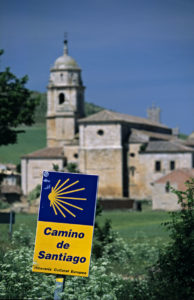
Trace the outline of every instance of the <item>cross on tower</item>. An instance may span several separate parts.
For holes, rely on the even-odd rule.
[[[67,44],[68,38],[68,36],[67,32],[64,32],[64,43]]]

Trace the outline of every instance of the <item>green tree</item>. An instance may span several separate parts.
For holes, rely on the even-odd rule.
[[[34,113],[36,106],[38,103],[38,97],[32,97],[31,93],[25,86],[28,80],[27,75],[21,78],[17,78],[14,74],[10,72],[10,68],[7,67],[3,72],[0,72],[0,145],[5,145],[12,144],[17,142],[17,135],[20,131],[15,129],[20,125],[32,125],[34,122]],[[0,50],[0,57],[3,53],[3,50]]]
[[[189,300],[194,299],[193,285],[194,279],[193,269],[194,259],[194,184],[194,177],[186,183],[187,187],[186,192],[173,190],[174,193],[177,194],[181,206],[181,210],[170,214],[172,215],[171,221],[164,224],[170,232],[170,234],[172,241],[168,247],[161,253],[160,253],[158,261],[151,270],[149,283],[152,296],[148,299],[159,300],[181,300],[185,299]]]

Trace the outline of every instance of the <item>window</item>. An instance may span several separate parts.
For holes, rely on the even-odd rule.
[[[169,193],[170,189],[170,182],[168,181],[166,182],[165,191],[167,193]]]
[[[157,172],[161,171],[161,161],[155,161],[155,171]]]
[[[175,161],[170,161],[170,170],[174,170],[175,168]]]
[[[131,166],[130,169],[131,176],[134,176],[135,174],[135,167],[133,166]]]
[[[76,158],[78,158],[78,153],[74,153],[74,158],[78,159]]]
[[[67,165],[67,159],[65,157],[63,160],[63,167],[66,167]]]
[[[101,136],[104,135],[104,131],[100,129],[100,130],[97,131],[97,134]]]
[[[61,73],[60,76],[61,81],[63,81],[63,73]]]
[[[60,105],[64,103],[65,101],[65,95],[62,93],[60,93],[59,96],[59,103]]]

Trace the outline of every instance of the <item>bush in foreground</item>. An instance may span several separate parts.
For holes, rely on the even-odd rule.
[[[179,203],[181,204],[181,211],[171,213],[171,221],[164,224],[170,232],[170,234],[172,241],[165,250],[159,255],[159,259],[150,272],[149,279],[150,290],[152,295],[152,299],[181,300],[189,300],[194,299],[193,285],[194,281],[193,271],[194,255],[193,256],[194,250],[194,178],[186,183],[187,189],[185,192],[173,190],[173,192],[177,194]]]
[[[192,285],[194,280],[192,268],[193,260],[193,245],[194,239],[193,234],[194,220],[193,216],[194,192],[194,178],[186,184],[189,186],[186,192],[174,191],[177,195],[182,207],[181,211],[171,213],[171,221],[165,224],[170,233],[171,241],[159,255],[159,258],[156,257],[156,249],[149,250],[149,244],[140,245],[134,244],[128,249],[125,244],[109,226],[106,228],[109,235],[107,241],[102,234],[106,229],[99,231],[100,240],[104,241],[103,248],[98,259],[94,257],[90,268],[90,274],[89,278],[75,277],[66,277],[65,289],[62,295],[62,299],[73,300],[134,300],[189,300],[194,299],[194,295],[192,291]],[[14,233],[11,248],[3,257],[3,261],[0,265],[1,272],[0,277],[0,299],[53,299],[55,284],[55,276],[35,273],[31,271],[33,252],[32,240],[28,231],[21,227],[20,230]],[[154,259],[158,260],[153,265],[149,272],[140,274],[136,274],[135,266],[143,261],[147,261],[147,267]],[[118,265],[127,270],[127,276],[119,275]],[[17,248],[18,244],[23,246]],[[99,254],[98,250],[95,254]]]

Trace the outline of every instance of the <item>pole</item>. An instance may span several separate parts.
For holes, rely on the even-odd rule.
[[[9,231],[10,239],[12,236],[12,231],[13,217],[13,213],[14,212],[10,211],[10,218],[9,227]]]
[[[60,294],[63,292],[65,281],[65,276],[61,275],[57,275],[56,278],[56,282],[54,296],[54,300],[60,300],[62,299]]]

